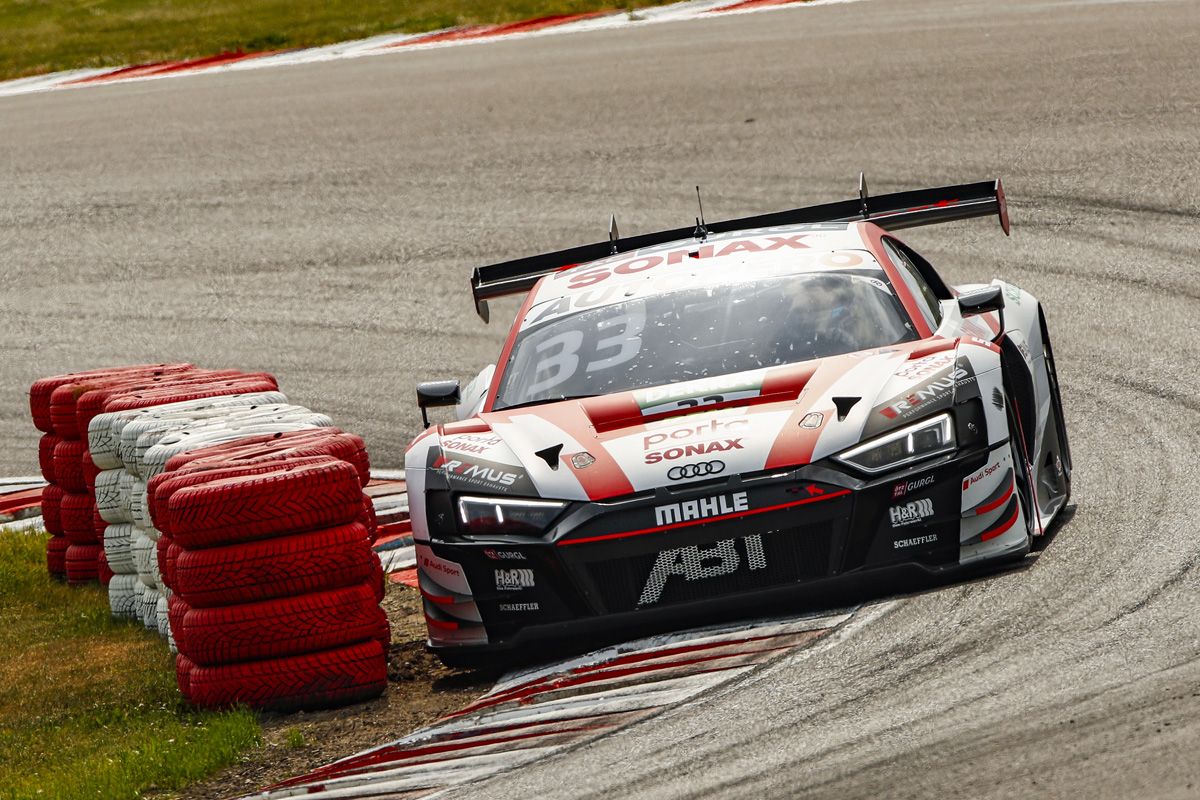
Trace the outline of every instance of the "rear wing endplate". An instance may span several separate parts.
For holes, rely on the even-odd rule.
[[[859,197],[855,199],[705,224],[704,229],[710,234],[757,228],[814,223],[868,221],[890,231],[997,214],[1004,233],[1009,235],[1010,227],[1004,191],[1000,180],[908,191],[869,197],[864,177],[860,174]],[[610,240],[476,268],[472,278],[472,290],[477,312],[486,322],[488,318],[487,299],[527,292],[544,276],[568,267],[648,247],[691,238],[699,233],[699,228],[685,227],[619,239],[610,234]]]

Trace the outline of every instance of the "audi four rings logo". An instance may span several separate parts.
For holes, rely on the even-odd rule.
[[[719,460],[700,462],[672,467],[667,474],[669,480],[682,480],[720,474],[725,470],[726,466],[724,462]]]

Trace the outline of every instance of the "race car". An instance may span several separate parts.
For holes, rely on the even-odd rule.
[[[878,588],[894,577],[953,575],[967,567],[1021,559],[1059,516],[1071,497],[1071,459],[1045,314],[1036,297],[1005,281],[950,287],[927,260],[893,234],[900,229],[994,214],[1008,235],[1008,212],[1000,180],[870,197],[863,180],[856,199],[621,239],[614,220],[607,241],[476,269],[471,282],[477,309],[486,321],[489,298],[526,294],[498,360],[464,389],[455,381],[424,382],[416,390],[426,428],[406,450],[406,467],[417,567],[431,649],[452,665],[473,665],[524,657],[540,642],[607,639],[745,614],[765,614],[800,591],[810,598],[852,581]],[[430,426],[427,409],[452,404],[458,419]]]

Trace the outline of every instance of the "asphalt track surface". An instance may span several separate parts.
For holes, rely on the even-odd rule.
[[[610,210],[627,233],[686,223],[693,215],[692,185],[703,184],[710,219],[848,197],[862,168],[876,192],[1004,176],[1012,207],[1013,238],[980,221],[911,232],[906,237],[957,282],[1009,278],[1040,296],[1048,309],[1074,450],[1076,513],[1048,548],[1019,571],[898,599],[875,619],[695,702],[455,797],[1200,797],[1200,475],[1199,291],[1196,287],[1200,169],[1200,5],[1188,1],[878,0],[631,29],[0,99],[0,474],[34,473],[37,455],[22,390],[38,375],[117,362],[170,360],[275,371],[293,400],[325,411],[367,437],[378,465],[395,466],[418,423],[412,387],[419,378],[470,377],[498,347],[504,325],[485,327],[473,316],[466,277],[472,265],[603,237]]]

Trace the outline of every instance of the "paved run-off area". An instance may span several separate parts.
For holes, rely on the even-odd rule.
[[[982,221],[908,233],[908,238],[958,281],[1006,277],[1038,294],[1048,307],[1076,461],[1076,515],[1027,570],[903,599],[840,646],[774,662],[724,691],[460,793],[482,797],[912,796],[1194,797],[1200,786],[1200,614],[1200,483],[1194,455],[1200,444],[1196,269],[1200,191],[1200,7],[1189,0],[879,0],[318,64],[0,99],[0,315],[0,475],[35,473],[35,438],[22,392],[37,375],[121,361],[176,359],[276,372],[296,403],[317,405],[367,437],[377,462],[393,467],[419,424],[411,390],[419,378],[472,375],[497,350],[503,325],[483,326],[473,315],[467,281],[471,265],[603,238],[610,210],[626,233],[685,224],[694,216],[692,185],[702,183],[710,219],[852,196],[860,168],[876,192],[1003,176],[1013,209],[1012,240]]]

